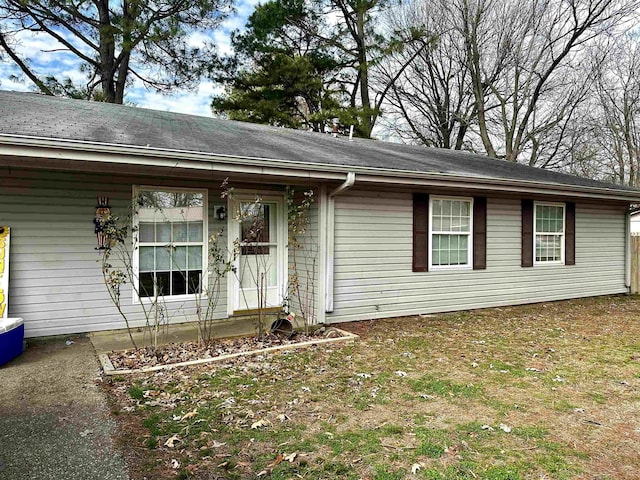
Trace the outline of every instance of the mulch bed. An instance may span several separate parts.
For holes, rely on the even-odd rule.
[[[154,349],[148,346],[140,348],[108,353],[108,357],[116,370],[125,369],[138,369],[163,365],[168,365],[195,360],[214,358],[225,355],[258,350],[266,348],[291,345],[325,338],[325,332],[321,330],[307,335],[299,332],[295,333],[290,337],[274,334],[270,334],[261,338],[249,337],[226,339],[217,339],[214,343],[209,345],[192,342],[175,343],[162,345]]]

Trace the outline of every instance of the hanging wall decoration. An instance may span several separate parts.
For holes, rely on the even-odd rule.
[[[93,221],[97,238],[97,245],[96,250],[105,250],[107,247],[107,236],[105,232],[107,226],[110,221],[110,214],[109,197],[99,196],[97,199],[96,213]]]

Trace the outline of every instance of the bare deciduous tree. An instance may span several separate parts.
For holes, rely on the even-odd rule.
[[[423,35],[416,35],[417,40],[392,54],[383,64],[381,70],[389,81],[400,65],[408,65],[394,83],[387,98],[388,106],[384,120],[385,126],[406,141],[417,142],[433,147],[462,149],[469,124],[475,117],[475,108],[470,87],[469,75],[465,63],[459,35],[455,32],[451,16],[448,12],[445,0],[438,0],[431,2],[421,2],[409,3],[388,11],[387,19],[389,31],[423,30]],[[399,116],[400,121],[393,121]]]
[[[465,148],[483,152],[490,156],[547,168],[571,169],[583,139],[572,118],[582,111],[582,105],[587,102],[599,65],[591,59],[590,49],[595,40],[621,34],[639,4],[634,0],[526,0],[522,2],[511,0],[438,0],[416,3],[390,13],[390,24],[425,29],[435,40],[428,49],[424,49],[405,69],[393,88],[387,103],[393,115],[387,123],[402,138],[444,148]],[[407,48],[398,55],[406,57],[411,48]]]
[[[612,33],[636,10],[636,1],[618,0],[546,0],[517,3],[507,0],[460,0],[458,10],[478,114],[478,126],[482,143],[487,154],[494,157],[501,156],[510,161],[516,161],[526,152],[529,156],[529,164],[537,164],[540,138],[554,128],[562,128],[563,123],[574,111],[576,102],[580,101],[584,86],[571,81],[571,69],[579,60],[584,46],[598,36],[606,32]],[[488,97],[499,106],[486,116]],[[563,101],[558,104],[558,91],[563,91]],[[501,68],[487,68],[487,63]]]
[[[637,74],[640,69],[640,45],[638,36],[628,34],[620,37],[614,45],[598,45],[592,48],[591,55],[597,74],[589,91],[588,102],[580,110],[580,114],[572,123],[572,130],[582,133],[577,150],[581,155],[573,159],[572,168],[580,174],[631,186],[640,186],[640,79]]]

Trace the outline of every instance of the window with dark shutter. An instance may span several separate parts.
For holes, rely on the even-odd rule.
[[[413,197],[413,263],[412,267],[414,272],[424,272],[428,271],[429,225],[429,194],[417,193]]]
[[[575,203],[571,202],[567,202],[565,207],[565,265],[575,265]]]
[[[526,199],[522,201],[521,210],[522,208],[521,217],[522,226],[521,245],[521,267],[533,267],[533,229],[534,213],[533,215],[534,204],[533,200],[528,200]]]
[[[487,212],[487,201],[486,197],[474,197],[473,206],[473,270],[486,269],[486,234]]]

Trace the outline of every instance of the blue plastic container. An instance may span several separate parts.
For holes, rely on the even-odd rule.
[[[0,366],[5,364],[23,353],[24,331],[24,323],[22,318],[9,318],[7,319],[0,319]]]

